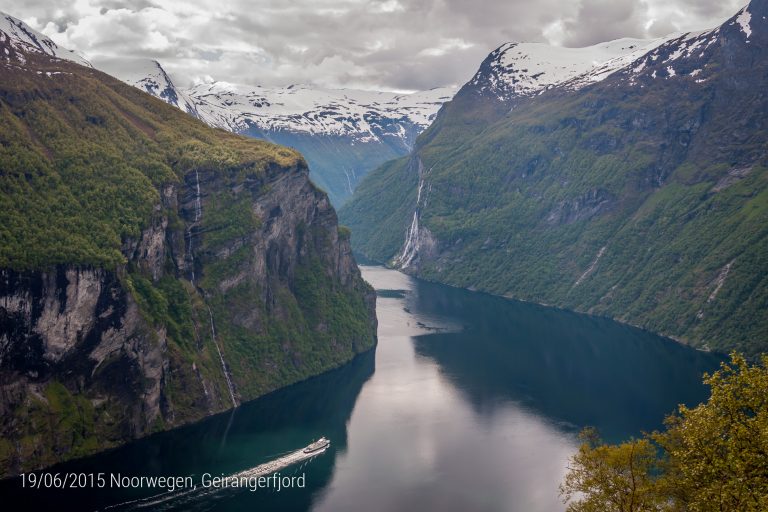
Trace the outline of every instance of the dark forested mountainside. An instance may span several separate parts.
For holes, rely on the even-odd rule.
[[[505,45],[488,57],[477,74],[442,110],[410,156],[387,164],[368,176],[339,215],[352,230],[354,247],[367,257],[386,262],[427,279],[620,319],[704,348],[726,351],[734,348],[752,355],[768,351],[768,100],[768,1],[756,0],[717,29],[655,41],[649,50],[634,53],[554,85],[525,89],[540,74],[524,75],[533,64],[528,58],[525,69],[504,64],[503,53],[524,51],[514,45]],[[498,73],[508,73],[506,83]]]

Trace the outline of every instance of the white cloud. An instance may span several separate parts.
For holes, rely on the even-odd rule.
[[[419,57],[428,56],[433,57],[445,55],[454,50],[466,50],[472,48],[475,44],[467,42],[462,39],[453,38],[451,39],[441,39],[438,46],[423,49],[415,56]]]

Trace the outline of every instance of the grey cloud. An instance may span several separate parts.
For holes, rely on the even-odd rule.
[[[665,18],[666,19],[654,20],[648,28],[648,32],[650,36],[655,37],[661,37],[668,34],[675,32],[677,28],[671,19]]]
[[[578,46],[624,36],[654,36],[663,31],[711,27],[737,9],[732,0],[487,0],[231,0],[197,0],[175,3],[147,0],[92,0],[88,2],[35,0],[0,0],[0,10],[21,17],[63,45],[83,52],[95,61],[118,62],[120,58],[153,58],[159,60],[180,86],[210,77],[226,81],[270,85],[313,82],[320,85],[407,90],[462,83],[470,77],[487,53],[505,41],[536,41]]]
[[[647,7],[641,3],[629,1],[605,0],[584,0],[580,6],[576,17],[563,22],[565,37],[563,42],[565,46],[580,47],[625,37],[636,37],[640,38],[646,35],[644,25],[647,18]]]
[[[727,17],[735,13],[741,7],[745,6],[747,1],[721,0],[683,0],[681,3],[685,11],[690,13],[699,18],[709,18],[707,17],[718,18]]]

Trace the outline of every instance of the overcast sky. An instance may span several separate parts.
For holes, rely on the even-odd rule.
[[[193,0],[189,1],[145,0],[0,0],[0,10],[20,18],[64,47],[82,51],[95,65],[108,69],[127,59],[157,59],[181,87],[210,79],[261,85],[286,85],[292,83],[312,83],[323,86],[392,90],[416,90],[466,82],[489,51],[507,41],[545,42],[566,46],[583,46],[621,37],[653,37],[675,32],[714,27],[738,11],[748,0]]]

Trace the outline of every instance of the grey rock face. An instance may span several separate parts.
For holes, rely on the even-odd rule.
[[[112,270],[61,265],[41,272],[0,269],[0,429],[11,453],[0,462],[4,474],[42,466],[111,446],[229,408],[231,404],[221,382],[221,366],[216,362],[204,372],[195,356],[209,340],[212,323],[225,322],[204,305],[211,297],[224,296],[246,282],[261,291],[261,297],[248,297],[241,307],[250,313],[237,317],[239,327],[257,335],[266,333],[266,323],[287,319],[280,293],[293,289],[296,271],[309,256],[320,258],[321,268],[333,286],[363,298],[373,340],[375,329],[375,294],[362,280],[347,239],[340,237],[336,215],[326,195],[310,183],[306,166],[287,169],[275,166],[251,178],[233,179],[230,172],[210,168],[189,174],[183,183],[166,185],[160,189],[160,201],[139,238],[123,240],[123,253],[128,263]],[[133,289],[137,274],[151,287],[171,279],[181,282],[193,308],[194,339],[184,341],[192,357],[169,345],[168,326],[152,317],[152,307],[140,304],[142,294]],[[214,198],[247,198],[252,215],[260,221],[254,229],[212,245],[206,242],[212,228],[205,221],[214,209]],[[95,437],[87,449],[59,424],[73,415],[94,422],[86,435]],[[211,265],[226,260],[245,247],[248,255],[215,280],[209,277]],[[238,402],[254,398],[260,391],[238,390]],[[22,441],[29,430],[37,430],[35,441]],[[358,352],[372,345],[351,341]],[[302,370],[299,378],[312,376],[310,370]]]
[[[93,401],[111,400],[126,410],[126,422],[123,428],[133,436],[140,436],[149,432],[150,426],[160,413],[159,403],[164,369],[165,332],[150,330],[141,317],[135,302],[122,286],[115,273],[97,269],[82,269],[60,266],[46,272],[16,272],[8,269],[0,270],[0,371],[3,402],[0,407],[5,413],[34,398],[39,387],[52,380],[59,382],[72,392],[86,395]],[[3,437],[14,437],[14,423],[4,414]],[[122,380],[121,390],[114,390],[111,382],[116,379]]]

